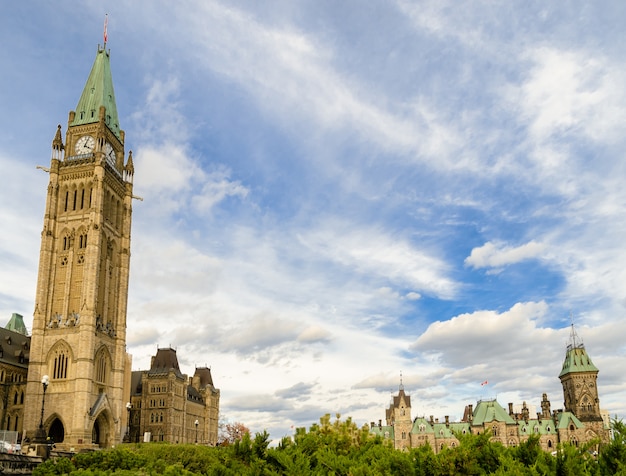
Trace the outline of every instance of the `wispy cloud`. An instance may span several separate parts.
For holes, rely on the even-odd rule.
[[[486,242],[483,246],[472,249],[470,256],[465,259],[465,264],[476,269],[483,268],[499,268],[526,260],[541,257],[546,245],[532,241],[516,247],[508,246],[503,243]]]

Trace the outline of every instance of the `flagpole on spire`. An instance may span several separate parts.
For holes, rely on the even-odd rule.
[[[105,14],[104,27],[103,32],[104,46],[106,49],[106,45],[108,38],[108,33],[107,29],[108,23],[108,14]]]

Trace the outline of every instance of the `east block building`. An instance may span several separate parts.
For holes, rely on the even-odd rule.
[[[110,53],[105,46],[98,46],[95,60],[75,110],[70,111],[65,135],[60,124],[52,142],[52,155],[49,167],[42,167],[49,175],[41,241],[37,286],[34,307],[32,335],[17,337],[7,330],[0,333],[3,340],[0,351],[0,376],[3,392],[3,424],[5,428],[20,428],[26,441],[40,441],[50,437],[62,451],[115,446],[128,437],[131,393],[131,357],[126,351],[127,307],[130,261],[134,166],[131,152],[125,150],[125,133],[120,127],[110,66]],[[190,441],[188,431],[176,425],[197,421],[201,422],[205,442],[215,442],[219,402],[209,373],[197,369],[191,386],[177,369],[174,377],[158,388],[172,388],[172,395],[182,395],[182,399],[168,399],[168,404],[177,406],[172,419],[167,421],[172,427],[160,426],[163,435],[174,435],[170,441]],[[148,372],[145,381],[145,389],[156,388],[157,374]],[[184,395],[195,397],[193,404]]]
[[[555,451],[558,444],[564,442],[578,445],[595,440],[604,443],[609,442],[609,425],[608,416],[601,413],[597,382],[598,368],[593,364],[582,343],[578,341],[572,325],[572,334],[559,377],[562,383],[564,398],[564,408],[552,411],[550,402],[544,392],[540,405],[541,411],[532,416],[525,401],[519,410],[515,412],[513,403],[509,403],[506,411],[495,399],[478,401],[475,406],[471,404],[465,407],[464,416],[460,422],[451,422],[447,415],[442,422],[432,416],[411,418],[411,399],[401,384],[398,394],[394,396],[386,413],[385,425],[380,419],[378,424],[371,423],[371,432],[393,441],[394,448],[404,450],[428,444],[437,452],[460,445],[458,436],[466,434],[480,434],[490,431],[491,439],[508,447],[518,445],[533,435],[537,435],[542,449],[549,452]]]
[[[133,442],[142,441],[164,441],[172,443],[195,443],[213,446],[217,445],[220,391],[214,387],[210,367],[196,367],[193,378],[181,373],[175,349],[169,348],[160,348],[152,358],[150,370],[132,372],[130,419],[128,439]]]

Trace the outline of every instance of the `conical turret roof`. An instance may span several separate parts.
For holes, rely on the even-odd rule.
[[[121,141],[121,137],[119,123],[112,78],[110,67],[109,54],[104,48],[99,47],[95,60],[76,109],[76,113],[73,121],[69,126],[74,126],[99,122],[99,111],[101,106],[104,106],[106,110],[105,117],[105,123],[114,135]]]
[[[574,327],[573,322],[571,325],[570,342],[567,347],[566,354],[562,369],[559,375],[559,378],[569,373],[586,372],[599,372],[598,368],[593,364],[589,356],[586,352],[584,345],[578,337]]]

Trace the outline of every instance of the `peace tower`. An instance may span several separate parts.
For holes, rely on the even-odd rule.
[[[130,393],[131,360],[126,351],[126,320],[129,271],[134,167],[130,151],[125,162],[125,133],[120,128],[110,68],[110,54],[105,45],[98,48],[94,63],[75,111],[70,111],[64,142],[60,124],[52,143],[52,156],[49,169],[49,181],[42,232],[24,417],[25,437],[32,439],[43,435],[51,437],[60,448],[106,447],[120,443],[127,423],[126,399]],[[48,384],[41,383],[48,375]]]

